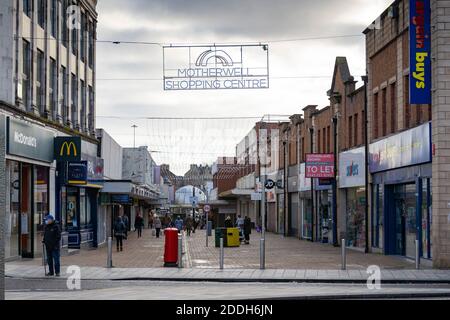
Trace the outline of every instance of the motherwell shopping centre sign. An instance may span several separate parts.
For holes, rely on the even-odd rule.
[[[409,30],[410,38],[410,104],[431,104],[431,32],[430,21],[431,17],[430,0],[410,0],[410,26]]]
[[[334,178],[334,154],[306,154],[306,178]]]
[[[164,73],[163,77],[164,83],[164,90],[196,90],[219,89],[269,89],[268,55],[268,45],[264,44],[256,45],[224,45],[202,46],[167,46],[163,47]]]

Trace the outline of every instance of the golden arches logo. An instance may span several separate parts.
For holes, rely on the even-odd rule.
[[[66,156],[71,156],[71,151],[73,148],[73,156],[77,156],[77,150],[76,146],[74,142],[67,142],[67,141],[63,143],[60,150],[60,156],[63,156],[64,154],[64,150],[66,150]]]

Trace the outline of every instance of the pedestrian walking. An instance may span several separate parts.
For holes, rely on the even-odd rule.
[[[122,218],[120,215],[116,220],[114,226],[114,235],[116,239],[117,247],[117,251],[123,251],[123,239],[125,235],[126,228]]]
[[[124,224],[125,228],[124,234],[123,238],[126,239],[127,239],[129,227],[129,220],[128,216],[124,214],[122,217],[122,220]]]
[[[251,231],[251,219],[247,216],[245,216],[244,221],[244,230],[245,244],[249,244],[250,237]]]
[[[193,233],[195,233],[195,232],[198,227],[200,223],[200,220],[198,216],[194,219],[193,229]]]
[[[156,238],[159,238],[160,232],[162,225],[160,218],[157,216],[154,222],[154,226],[156,230]]]
[[[45,246],[47,258],[47,263],[49,267],[49,271],[45,276],[52,276],[56,275],[58,278],[60,275],[60,249],[61,231],[59,225],[55,221],[54,217],[50,214],[46,216],[43,241],[42,241]]]
[[[243,219],[241,215],[238,215],[238,217],[236,221],[236,226],[239,230],[239,234],[240,240],[243,240],[244,236],[243,230],[244,226],[244,217]]]
[[[135,220],[135,229],[136,229],[138,233],[138,237],[139,239],[142,235],[142,230],[144,226],[144,221],[142,217],[138,214]]]
[[[183,228],[183,223],[184,225],[183,221],[180,216],[177,216],[177,220],[176,218],[174,225],[175,223],[175,226],[178,230],[179,234],[181,232]]]
[[[149,229],[153,229],[154,221],[153,215],[151,211],[149,211],[148,214],[148,227]]]
[[[189,215],[186,219],[185,225],[188,237],[189,235],[190,237],[191,233],[193,226],[193,220],[191,216]]]

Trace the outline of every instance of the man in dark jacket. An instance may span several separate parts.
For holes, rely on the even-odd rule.
[[[118,216],[116,219],[114,226],[114,235],[116,239],[117,245],[117,251],[123,251],[123,240],[126,230],[126,229],[125,225],[121,216]]]
[[[47,262],[49,266],[49,271],[46,276],[52,276],[56,274],[56,276],[60,276],[60,249],[61,231],[59,227],[56,223],[54,218],[52,215],[48,215],[45,220],[46,224],[44,231],[44,235],[43,242],[45,245],[47,258]]]
[[[250,237],[251,231],[251,221],[249,217],[247,215],[244,219],[244,230],[245,244],[249,244]]]

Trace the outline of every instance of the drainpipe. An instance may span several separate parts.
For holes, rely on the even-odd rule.
[[[332,207],[333,213],[332,211],[333,229],[333,246],[338,246],[337,233],[337,124],[338,120],[336,114],[332,119],[333,121],[334,141],[334,177],[332,186],[333,188],[333,196],[332,194],[333,200],[332,198],[333,203]],[[346,244],[341,244],[344,245]]]
[[[368,89],[367,84],[368,79],[367,75],[363,75],[362,79],[364,83],[364,129],[365,151],[365,253],[369,253],[369,201],[368,203],[369,195],[369,155],[368,132],[368,112],[367,89]]]

